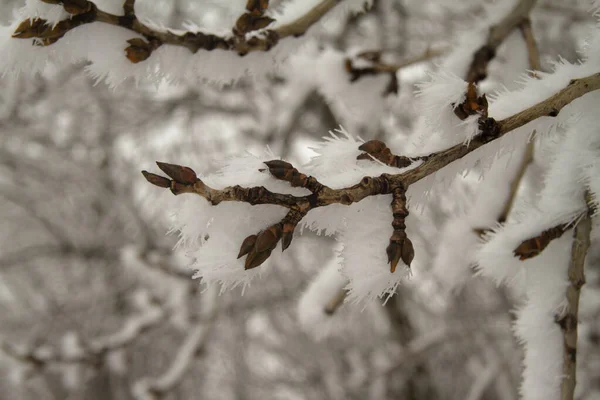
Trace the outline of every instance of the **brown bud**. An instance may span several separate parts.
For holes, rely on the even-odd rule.
[[[414,258],[414,248],[412,243],[409,237],[405,238],[402,244],[402,252],[401,257],[404,263],[405,263],[409,268]]]
[[[285,251],[290,245],[292,241],[293,237],[293,235],[296,225],[292,223],[286,223],[283,225],[282,242],[282,251]]]
[[[393,274],[394,273],[398,264],[400,259],[401,259],[408,268],[412,262],[414,258],[414,249],[412,243],[408,237],[404,237],[403,239],[391,241],[386,250],[388,258],[388,263],[391,263],[390,270]]]
[[[170,188],[171,184],[171,180],[167,178],[148,172],[144,170],[142,173],[146,180],[150,183],[156,186],[164,188]]]
[[[394,242],[390,242],[390,243],[386,249],[386,251],[388,258],[388,263],[391,264],[390,267],[390,272],[393,273],[395,272],[396,268],[401,256],[401,247],[398,243]]]
[[[269,171],[275,178],[283,180],[287,180],[291,178],[292,177],[287,174],[292,171],[292,170],[280,168],[270,168]]]
[[[255,12],[259,14],[259,15],[263,13],[268,7],[269,3],[269,0],[248,0],[247,2],[246,9],[251,12]]]
[[[251,13],[245,13],[238,18],[236,22],[235,29],[236,34],[243,34],[264,28],[273,22],[274,20],[273,18],[265,16],[255,15]]]
[[[263,163],[268,166],[271,170],[271,168],[290,169],[294,169],[293,165],[285,161],[281,160],[270,160],[272,161],[267,161]]]
[[[178,195],[184,193],[190,193],[192,190],[188,185],[182,184],[175,181],[171,181],[171,185],[170,188],[171,192],[175,195]]]
[[[245,239],[241,245],[239,252],[237,257],[238,259],[247,254],[254,248],[256,242],[257,236],[258,235],[251,235],[246,238]]]
[[[91,10],[92,6],[91,2],[84,0],[62,0],[64,10],[71,14],[76,15],[82,14],[87,12]]]
[[[386,144],[384,142],[377,140],[371,140],[362,144],[358,149],[366,152],[372,154],[380,153],[381,152],[387,148]]]
[[[196,173],[190,168],[178,165],[165,163],[156,161],[158,167],[175,181],[182,184],[187,185],[193,184],[198,181]]]
[[[47,21],[43,19],[39,18],[33,19],[27,19],[20,23],[11,37],[18,38],[32,38],[39,37],[43,31],[50,28],[47,24],[46,26]]]
[[[255,249],[249,253],[245,261],[245,265],[244,266],[245,270],[252,269],[258,267],[268,259],[270,255],[272,250],[269,250],[256,253]]]
[[[534,257],[538,255],[544,250],[547,245],[537,238],[533,238],[524,241],[513,251],[514,255],[519,257],[520,260],[525,260]]]
[[[293,237],[293,231],[291,232],[284,232],[282,235],[282,251],[285,251],[290,245],[292,241]]]
[[[258,234],[255,245],[256,252],[270,251],[276,247],[277,243],[281,237],[281,228],[280,224],[276,224],[269,227],[265,230]]]
[[[150,57],[153,50],[151,44],[140,38],[134,38],[126,41],[131,45],[125,49],[126,57],[133,63],[137,63],[145,60]]]

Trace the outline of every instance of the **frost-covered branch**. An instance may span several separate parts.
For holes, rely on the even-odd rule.
[[[276,20],[264,14],[269,4],[269,0],[248,0],[245,13],[238,18],[232,30],[232,35],[222,36],[199,32],[186,32],[181,35],[168,30],[158,30],[141,22],[135,13],[134,0],[126,0],[123,7],[125,15],[116,15],[99,9],[91,0],[40,0],[46,3],[61,5],[72,16],[53,25],[42,18],[28,19],[22,22],[14,32],[13,37],[25,39],[34,38],[36,43],[45,46],[53,44],[71,30],[85,24],[100,22],[124,28],[142,36],[145,39],[135,38],[128,40],[129,45],[125,50],[127,57],[131,62],[136,63],[147,59],[153,51],[164,44],[184,47],[195,53],[201,49],[210,51],[215,49],[230,50],[242,55],[255,51],[267,51],[277,44],[279,40],[291,36],[299,36],[303,34],[326,13],[340,2],[335,0],[323,0],[298,18],[283,25],[267,29]],[[256,35],[246,35],[252,32]]]
[[[479,125],[480,132],[468,144],[458,144],[446,150],[421,157],[422,163],[409,171],[399,174],[385,174],[375,177],[363,177],[359,184],[339,189],[333,189],[322,184],[313,177],[301,173],[289,163],[279,160],[274,160],[265,162],[271,175],[276,179],[286,181],[293,187],[301,187],[311,191],[311,195],[299,196],[271,192],[262,186],[258,187],[245,188],[235,185],[218,190],[208,186],[188,167],[158,162],[158,167],[172,179],[166,178],[146,171],[142,171],[145,178],[151,183],[159,187],[168,188],[176,195],[184,193],[195,193],[206,199],[214,206],[224,201],[236,201],[248,203],[252,205],[265,204],[279,205],[288,209],[288,213],[281,221],[254,235],[248,236],[241,245],[238,258],[247,255],[245,269],[255,268],[265,262],[281,239],[283,251],[290,245],[295,228],[308,212],[314,209],[335,204],[350,205],[371,196],[386,194],[404,195],[409,186],[430,175],[479,148],[536,119],[545,116],[557,116],[561,109],[572,101],[592,91],[600,89],[600,72],[584,78],[571,80],[568,86],[549,98],[516,114],[499,121],[489,118],[480,118]],[[412,258],[412,245],[406,236],[402,236],[406,241],[399,242],[398,234],[393,235],[388,248],[388,263],[392,264],[392,273],[400,257],[408,267]],[[399,210],[393,209],[394,219],[400,217]],[[412,161],[404,156],[404,160],[412,166]],[[399,230],[404,231],[400,225],[395,222]],[[396,161],[396,156],[387,155]],[[372,148],[362,148],[368,152]]]
[[[567,306],[564,315],[557,318],[557,322],[560,326],[563,333],[564,340],[563,355],[563,378],[561,386],[561,400],[573,400],[576,383],[576,369],[579,302],[581,289],[585,282],[584,266],[587,253],[591,243],[590,236],[592,228],[591,217],[591,208],[588,213],[582,218],[574,229],[574,238],[571,250],[571,258],[568,270],[569,285],[566,292]]]
[[[497,24],[490,28],[487,42],[475,52],[473,59],[467,73],[467,81],[475,83],[487,78],[487,69],[489,62],[495,57],[497,49],[500,45],[514,29],[520,26],[523,22],[529,18],[529,13],[535,4],[536,0],[520,0],[506,17]]]

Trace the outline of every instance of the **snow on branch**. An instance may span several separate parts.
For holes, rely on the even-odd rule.
[[[401,173],[384,173],[378,176],[364,176],[357,184],[337,189],[325,185],[315,178],[301,173],[290,163],[280,160],[265,161],[266,168],[256,168],[264,179],[274,178],[311,194],[299,195],[273,192],[263,186],[243,187],[238,185],[217,189],[210,187],[189,168],[172,164],[158,163],[159,167],[170,179],[143,170],[144,177],[151,183],[162,188],[168,188],[176,195],[184,193],[194,193],[205,199],[213,206],[217,206],[222,202],[242,202],[251,205],[275,205],[286,209],[287,213],[277,222],[255,227],[261,231],[243,239],[238,252],[238,258],[245,256],[244,270],[252,269],[264,263],[281,240],[283,251],[291,244],[295,227],[311,210],[338,205],[349,205],[377,195],[393,195],[393,231],[387,253],[392,273],[401,259],[405,269],[409,267],[413,257],[412,245],[406,234],[403,220],[408,214],[402,199],[409,187],[424,178],[435,173],[451,163],[521,127],[540,117],[556,117],[561,109],[574,100],[590,92],[600,89],[600,72],[583,78],[571,80],[568,85],[544,100],[524,110],[498,121],[487,116],[487,109],[479,116],[479,132],[470,142],[456,145],[444,150],[415,159],[401,158],[385,152],[381,159],[394,160],[395,164],[406,168]],[[384,144],[366,143],[360,147],[375,158],[387,148]],[[366,231],[365,227],[356,226],[352,229]],[[230,230],[227,234],[229,242],[234,234]],[[233,262],[231,273],[235,274],[236,267]],[[248,213],[259,212],[249,208]],[[383,277],[383,283],[389,278]]]
[[[226,84],[247,75],[262,76],[277,69],[288,56],[307,40],[310,29],[330,19],[365,10],[365,3],[354,0],[324,0],[288,2],[275,10],[270,9],[267,0],[247,0],[245,9],[230,6],[233,18],[222,22],[223,26],[209,29],[190,23],[183,29],[168,28],[143,6],[137,7],[132,0],[125,1],[122,7],[86,0],[48,0],[40,2],[41,8],[31,1],[18,11],[17,19],[8,27],[0,26],[0,51],[5,57],[0,62],[0,74],[39,73],[46,63],[64,65],[82,59],[91,62],[85,69],[92,76],[114,87],[127,80],[158,82],[163,79],[176,82],[192,79]]]
[[[24,39],[38,39],[35,43],[45,46],[51,45],[63,37],[67,32],[84,24],[99,22],[122,27],[143,36],[144,39],[133,38],[127,42],[131,45],[124,49],[128,59],[134,63],[146,60],[159,46],[166,44],[184,47],[194,53],[201,49],[210,51],[216,49],[236,51],[241,56],[253,51],[267,51],[281,39],[291,36],[298,36],[303,34],[326,13],[339,2],[332,0],[324,0],[294,21],[271,29],[265,29],[276,20],[265,15],[269,5],[269,0],[248,0],[245,13],[240,16],[232,29],[233,35],[225,37],[200,32],[179,34],[169,31],[160,31],[146,25],[139,20],[135,12],[134,0],[126,0],[123,7],[124,15],[120,16],[100,10],[91,0],[39,0],[51,4],[62,5],[70,17],[51,26],[44,18],[28,19],[19,24],[12,37]],[[252,32],[260,32],[260,35],[246,36]]]

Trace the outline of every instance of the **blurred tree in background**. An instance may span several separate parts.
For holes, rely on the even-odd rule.
[[[488,2],[433,0],[375,0],[366,13],[350,14],[316,27],[280,68],[259,79],[249,73],[238,79],[204,82],[185,76],[177,82],[148,83],[125,79],[117,85],[92,71],[90,61],[44,66],[39,74],[4,75],[0,86],[0,399],[493,399],[519,399],[523,352],[512,331],[513,309],[520,305],[517,291],[480,277],[468,280],[456,270],[470,271],[469,258],[446,239],[468,234],[467,243],[478,243],[475,228],[488,228],[495,219],[475,227],[469,211],[486,208],[496,186],[511,181],[520,168],[519,161],[479,179],[485,168],[477,166],[440,188],[433,188],[420,210],[411,211],[411,227],[421,236],[418,266],[390,299],[356,305],[344,303],[346,281],[335,274],[339,250],[335,235],[304,229],[284,256],[273,256],[275,265],[250,285],[219,293],[219,287],[205,288],[191,278],[190,260],[175,234],[164,235],[173,226],[169,205],[181,200],[157,193],[138,173],[155,160],[172,160],[208,174],[218,169],[219,161],[245,152],[260,153],[266,148],[298,167],[317,154],[309,148],[340,125],[367,141],[375,138],[398,148],[416,148],[415,132],[422,130],[414,104],[416,85],[450,54],[454,41],[485,15]],[[531,14],[531,26],[541,56],[537,69],[528,64],[521,31],[517,30],[500,45],[487,71],[486,92],[517,87],[515,80],[529,68],[548,72],[559,55],[574,63],[578,58],[577,49],[596,22],[588,3],[539,0]],[[600,396],[599,254],[595,238],[587,259],[587,276],[580,313],[577,398],[593,400]],[[135,8],[169,29],[186,29],[191,23],[204,27],[230,26],[228,9],[218,1],[174,0],[156,2],[138,1]],[[0,23],[12,23],[14,10],[37,7],[38,0],[1,2]],[[527,188],[534,188],[547,164],[536,151],[524,181]],[[284,8],[289,1],[271,1],[269,8]],[[516,53],[525,64],[512,61]]]

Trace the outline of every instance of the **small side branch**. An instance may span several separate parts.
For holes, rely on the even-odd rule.
[[[396,64],[391,64],[381,61],[382,55],[381,51],[366,51],[361,53],[356,56],[363,64],[368,62],[368,66],[356,66],[356,61],[351,58],[345,58],[344,65],[346,71],[350,76],[350,82],[354,82],[365,76],[369,76],[385,74],[389,75],[390,80],[386,88],[383,93],[384,96],[393,93],[397,94],[398,88],[397,71],[401,69],[420,62],[426,61],[439,55],[443,54],[443,50],[434,50],[427,48],[423,54],[406,60]]]
[[[392,193],[393,197],[391,205],[393,216],[392,226],[394,230],[388,246],[386,250],[391,273],[395,272],[398,263],[400,259],[409,267],[414,257],[414,249],[411,240],[407,237],[405,221],[409,214],[406,203],[405,188],[396,188]]]
[[[496,25],[491,27],[489,33],[487,41],[483,46],[476,51],[467,73],[467,82],[476,83],[487,78],[487,68],[489,63],[495,56],[498,48],[514,29],[520,26],[523,22],[529,18],[529,13],[535,4],[536,0],[520,0],[506,17]]]
[[[561,386],[561,400],[573,400],[576,383],[577,334],[578,330],[578,317],[579,303],[581,288],[585,283],[584,266],[587,253],[590,246],[591,222],[591,218],[590,213],[586,213],[574,229],[574,238],[571,251],[571,258],[568,270],[569,285],[566,294],[568,306],[565,314],[557,320],[562,330],[564,339],[563,356],[563,378]]]
[[[532,75],[535,77],[536,76],[534,71],[541,71],[541,65],[539,52],[538,48],[537,43],[533,34],[531,20],[528,18],[523,21],[519,27],[525,41],[528,53],[528,58],[530,67],[532,71]]]

